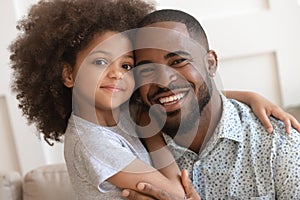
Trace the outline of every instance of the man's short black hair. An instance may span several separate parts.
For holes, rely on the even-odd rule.
[[[139,22],[138,26],[139,28],[143,27],[159,22],[165,22],[169,21],[182,23],[185,24],[188,31],[190,37],[198,42],[202,45],[205,50],[209,50],[209,47],[207,37],[205,32],[198,20],[189,14],[179,10],[169,9],[161,9],[163,10],[158,10],[151,13],[144,17],[142,21]]]

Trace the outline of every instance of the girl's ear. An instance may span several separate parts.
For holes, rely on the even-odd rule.
[[[212,50],[209,50],[207,54],[207,59],[209,67],[208,69],[210,77],[214,77],[216,74],[216,73],[218,66],[218,60],[216,52]]]
[[[69,88],[72,88],[74,85],[75,79],[74,81],[73,74],[73,68],[67,63],[62,63],[63,67],[62,74],[62,79],[65,86]]]

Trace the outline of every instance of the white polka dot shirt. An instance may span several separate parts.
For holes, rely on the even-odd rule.
[[[274,128],[274,133],[269,135],[259,120],[247,106],[237,101],[227,99],[222,95],[223,107],[223,113],[220,121],[213,135],[199,155],[176,144],[169,137],[165,136],[168,145],[175,156],[182,155],[176,160],[180,168],[189,170],[191,179],[192,179],[195,187],[203,200],[224,199],[282,199],[287,200],[296,199],[300,199],[300,134],[294,129],[290,135],[286,133],[284,123],[271,117],[271,122]]]

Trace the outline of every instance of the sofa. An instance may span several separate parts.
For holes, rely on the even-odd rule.
[[[0,200],[71,200],[76,199],[74,191],[71,186],[66,166],[63,162],[62,164],[47,165],[39,167],[30,171],[23,177],[17,172],[0,172]]]

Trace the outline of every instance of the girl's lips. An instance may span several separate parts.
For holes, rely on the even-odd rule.
[[[101,86],[100,88],[111,91],[116,92],[125,91],[125,89],[121,87],[114,85],[104,85],[106,86]]]

